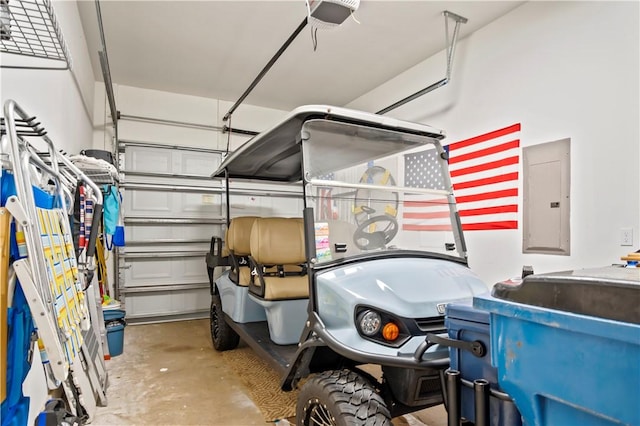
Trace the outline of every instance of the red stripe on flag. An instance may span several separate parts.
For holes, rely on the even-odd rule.
[[[437,199],[426,201],[404,201],[403,205],[406,207],[431,207],[440,205],[440,206],[444,205],[448,205],[448,201],[445,197],[441,199]]]
[[[463,210],[459,211],[459,215],[462,217],[477,216],[482,215],[504,213],[518,213],[518,205],[513,204],[511,205],[507,205],[491,207],[473,209]]]
[[[509,229],[517,229],[518,225],[517,221],[495,221],[497,222],[477,223],[463,224],[463,231],[482,230],[486,230]]]
[[[440,212],[409,212],[403,213],[402,217],[405,219],[430,219],[445,218],[450,216],[450,212],[446,211]]]
[[[513,180],[517,181],[519,176],[519,172],[514,172],[486,178],[475,180],[457,183],[453,185],[454,190],[458,190],[493,184]]]
[[[471,202],[491,199],[502,198],[507,197],[518,196],[518,190],[519,189],[515,188],[503,190],[490,192],[471,195],[466,196],[456,197],[457,204],[461,204],[467,202]]]
[[[512,156],[504,159],[486,163],[470,167],[460,169],[456,170],[450,172],[452,178],[467,174],[476,173],[501,167],[509,165],[518,164],[519,161],[518,156]]]
[[[519,131],[520,131],[521,127],[519,123],[508,127],[494,131],[465,140],[449,144],[449,151],[469,146],[506,135]]]
[[[517,221],[498,221],[494,222],[465,224],[462,225],[464,231],[485,230],[508,229],[517,229]],[[449,231],[452,229],[450,225],[428,225],[406,224],[402,228],[403,230],[412,231]]]
[[[520,141],[517,139],[515,140],[483,149],[465,154],[458,155],[450,157],[449,164],[454,164],[459,162],[471,160],[476,159],[481,157],[506,151],[514,148],[518,148]]]

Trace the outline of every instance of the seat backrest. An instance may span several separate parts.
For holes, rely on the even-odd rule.
[[[226,241],[229,251],[238,256],[248,256],[251,252],[250,239],[252,227],[257,217],[249,216],[239,217],[231,219],[226,236]]]
[[[251,252],[250,239],[252,227],[257,217],[248,216],[244,217],[238,217],[231,219],[226,235],[226,247],[228,248],[231,264],[230,279],[239,285],[244,286],[249,286],[251,276],[248,262],[246,258]]]
[[[298,264],[305,262],[304,235],[303,220],[300,218],[275,218],[258,218],[254,223],[251,231],[250,246],[250,252],[253,259],[260,264],[265,265],[275,265]]]
[[[253,225],[250,242],[251,248],[251,259],[254,264],[255,269],[250,288],[250,292],[267,300],[280,300],[302,298],[306,298],[309,294],[305,263],[304,227],[302,218],[257,218]]]

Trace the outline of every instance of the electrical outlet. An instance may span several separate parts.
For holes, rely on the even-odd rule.
[[[633,229],[631,228],[622,228],[621,231],[621,240],[620,245],[623,246],[633,246]]]

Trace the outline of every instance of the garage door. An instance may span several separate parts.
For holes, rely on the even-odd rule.
[[[210,179],[211,174],[221,162],[221,151],[190,147],[180,147],[120,140],[119,146],[122,172],[124,176],[124,217],[126,246],[119,251],[117,261],[118,276],[117,280],[118,296],[126,303],[127,319],[133,322],[154,322],[207,317],[209,308],[209,288],[204,259],[212,235],[222,235],[224,221],[223,206],[221,202],[221,182]]]

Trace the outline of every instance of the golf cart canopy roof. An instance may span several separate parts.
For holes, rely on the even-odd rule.
[[[436,139],[444,139],[444,132],[426,125],[399,120],[381,115],[337,107],[321,105],[310,105],[297,108],[272,128],[257,135],[233,152],[211,176],[216,177],[224,177],[227,172],[230,179],[253,179],[286,182],[296,182],[302,179],[301,131],[305,122],[318,119],[346,123]],[[367,157],[367,153],[363,153],[363,159]]]

